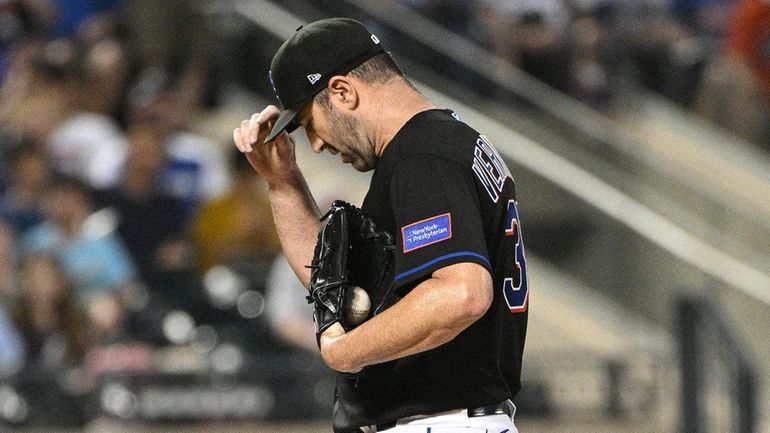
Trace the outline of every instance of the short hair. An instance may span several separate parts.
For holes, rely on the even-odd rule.
[[[387,52],[382,52],[372,57],[349,72],[348,75],[359,79],[367,83],[384,83],[396,77],[404,78],[404,74],[391,55]]]
[[[372,57],[349,72],[346,75],[357,78],[366,83],[374,83],[383,84],[395,78],[399,78],[404,80],[411,85],[400,68],[392,57],[388,52],[382,52]],[[327,111],[331,109],[331,103],[329,98],[328,89],[326,87],[313,98],[319,105]]]

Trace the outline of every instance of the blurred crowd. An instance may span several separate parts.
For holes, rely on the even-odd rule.
[[[266,285],[291,285],[290,270],[283,265],[264,183],[225,137],[210,137],[191,131],[191,117],[218,105],[211,42],[193,1],[101,0],[0,0],[0,385],[7,383],[19,389],[36,389],[40,381],[66,388],[65,394],[82,394],[95,387],[99,374],[116,366],[137,368],[154,348],[187,343],[200,336],[211,341],[212,325],[217,325],[216,344],[228,339],[255,347],[285,338],[262,322],[265,303],[284,302],[267,296]],[[309,311],[301,318],[307,338],[296,337],[279,323],[286,318],[278,314],[270,315],[291,344],[314,343]],[[19,414],[0,410],[0,421],[20,421]],[[304,304],[301,287],[289,293]],[[0,406],[7,409],[9,400],[0,391]],[[47,407],[56,412],[67,398]],[[120,357],[106,347],[123,347]],[[62,380],[73,372],[78,372],[77,380]],[[47,386],[46,395],[53,395],[55,386]]]
[[[601,110],[608,111],[641,88],[656,92],[770,151],[770,1],[766,0],[401,0],[407,4],[502,57],[509,59],[526,71],[552,86]]]

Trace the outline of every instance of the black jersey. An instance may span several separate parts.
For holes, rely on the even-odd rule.
[[[526,267],[513,181],[507,167],[487,139],[445,110],[429,110],[416,115],[406,123],[389,144],[378,163],[362,208],[380,227],[391,233],[398,242],[390,277],[393,286],[388,301],[395,302],[438,269],[455,263],[474,262],[486,267],[494,278],[494,300],[485,315],[449,342],[431,350],[389,362],[367,367],[356,377],[338,375],[335,401],[334,430],[342,433],[358,426],[389,422],[403,417],[492,404],[514,397],[520,387],[521,363],[527,324],[528,289]],[[371,294],[375,306],[381,301],[382,293]]]

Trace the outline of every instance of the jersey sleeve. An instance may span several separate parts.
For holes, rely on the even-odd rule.
[[[491,270],[477,194],[470,170],[455,162],[431,155],[420,155],[404,160],[396,167],[390,188],[390,194],[396,226],[396,241],[394,289],[402,295],[421,280],[429,276],[437,269],[461,262],[475,262]]]

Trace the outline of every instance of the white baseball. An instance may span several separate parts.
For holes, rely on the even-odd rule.
[[[350,324],[354,326],[358,325],[367,319],[371,308],[371,301],[366,291],[360,287],[354,286],[347,289],[345,296],[345,313]]]

